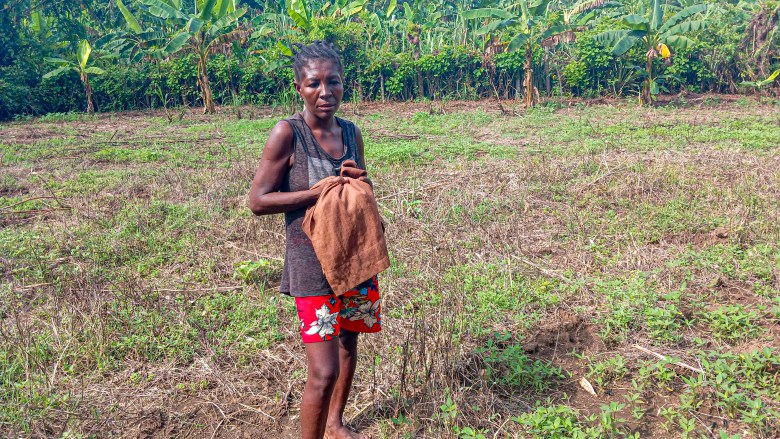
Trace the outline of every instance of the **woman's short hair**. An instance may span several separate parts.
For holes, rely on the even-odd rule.
[[[292,46],[293,57],[292,55],[293,64],[293,68],[296,80],[300,80],[303,70],[310,61],[321,59],[331,61],[343,77],[344,70],[340,55],[331,42],[317,40],[312,43],[307,45],[300,43],[294,43]]]

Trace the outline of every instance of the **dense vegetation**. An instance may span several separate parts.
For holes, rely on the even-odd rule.
[[[324,38],[335,43],[346,57],[348,94],[350,100],[468,99],[496,96],[503,98],[524,96],[529,107],[545,96],[639,96],[648,103],[659,93],[694,92],[750,92],[772,84],[771,74],[780,67],[779,1],[629,0],[622,2],[599,0],[525,0],[518,2],[499,0],[286,0],[201,0],[187,3],[180,0],[8,0],[0,12],[0,118],[91,109],[110,111],[179,106],[203,106],[211,113],[213,105],[286,104],[293,99],[286,56],[292,43]]]

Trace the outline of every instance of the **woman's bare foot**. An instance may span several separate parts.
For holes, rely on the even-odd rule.
[[[327,426],[325,432],[324,439],[370,439],[366,436],[355,432],[353,432],[341,424],[340,426]]]

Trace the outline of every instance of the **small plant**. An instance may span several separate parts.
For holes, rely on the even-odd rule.
[[[587,377],[593,381],[597,386],[602,388],[617,380],[625,377],[628,372],[624,359],[620,354],[613,357],[602,362],[588,364],[588,370]]]
[[[92,88],[89,81],[89,75],[100,75],[106,73],[101,69],[94,66],[87,67],[92,50],[90,43],[86,40],[80,40],[77,51],[75,55],[76,62],[59,58],[46,58],[46,61],[55,64],[59,68],[47,73],[43,77],[44,79],[56,76],[69,71],[74,71],[78,73],[83,84],[87,101],[87,110],[89,114],[93,114],[95,110],[92,99]]]
[[[680,332],[682,326],[680,322],[683,317],[682,313],[672,304],[664,308],[655,307],[645,310],[646,324],[651,338],[662,341],[677,343],[683,338]]]
[[[457,405],[453,402],[451,397],[449,388],[445,389],[446,399],[444,403],[439,407],[440,411],[440,417],[447,426],[449,426],[453,424],[458,415],[458,410]]]
[[[644,382],[639,382],[635,380],[632,380],[632,387],[633,391],[624,396],[631,410],[632,417],[637,421],[641,420],[644,416],[646,411],[643,406],[645,402],[642,398],[643,393],[645,390],[645,386]]]
[[[270,274],[274,273],[274,267],[270,260],[265,259],[261,259],[257,261],[242,261],[236,264],[233,275],[234,278],[242,281],[248,284],[259,284],[265,282]]]
[[[487,431],[470,427],[462,427],[462,428],[455,426],[454,431],[458,438],[459,439],[487,439],[486,435]]]
[[[757,325],[758,315],[756,311],[747,311],[743,305],[724,305],[713,311],[705,313],[705,317],[709,323],[714,335],[716,339],[735,342],[761,333],[762,328]]]
[[[611,402],[607,405],[601,405],[601,411],[598,418],[600,427],[601,427],[603,435],[607,437],[616,437],[621,433],[619,428],[620,424],[625,423],[626,419],[617,417],[617,413],[627,406],[624,404],[615,402]]]
[[[562,405],[547,407],[539,405],[533,412],[524,413],[517,417],[513,418],[514,421],[526,427],[526,432],[530,434],[532,438],[547,439],[582,438],[588,437],[586,432],[587,427],[581,423],[577,412],[569,407]]]
[[[478,352],[484,354],[484,359],[487,366],[487,378],[497,384],[518,388],[530,389],[540,392],[547,388],[551,383],[566,377],[562,369],[549,362],[529,359],[520,343],[512,343],[510,333],[495,333],[493,338],[489,339],[485,347],[478,350]]]

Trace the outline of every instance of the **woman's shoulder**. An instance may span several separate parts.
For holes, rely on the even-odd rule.
[[[347,119],[341,118],[337,116],[336,117],[340,126],[344,128],[346,128],[350,131],[351,131],[354,136],[360,136],[361,132],[358,126],[353,122]]]
[[[353,122],[350,120],[336,116],[335,116],[337,120],[341,126],[351,126],[357,128],[357,125]]]

